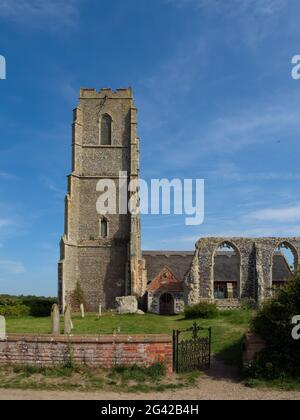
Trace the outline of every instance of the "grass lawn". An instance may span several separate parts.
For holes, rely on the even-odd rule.
[[[90,334],[94,335],[101,334],[112,334],[115,332],[122,334],[156,334],[163,333],[172,334],[173,329],[184,329],[189,327],[196,321],[194,320],[185,320],[183,315],[162,317],[154,314],[136,315],[122,315],[106,314],[99,319],[94,315],[87,315],[84,320],[79,316],[73,316],[74,329],[73,334],[78,335]],[[242,353],[241,347],[242,337],[249,328],[250,321],[254,313],[251,311],[237,310],[239,311],[231,311],[221,312],[213,319],[203,320],[198,318],[197,323],[204,327],[212,327],[212,351],[221,359],[227,363],[235,365],[240,364]],[[7,333],[42,333],[46,334],[51,332],[51,325],[50,318],[40,318],[27,317],[23,318],[7,318]]]

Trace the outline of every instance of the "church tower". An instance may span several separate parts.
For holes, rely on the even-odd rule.
[[[130,198],[130,193],[126,192],[128,183],[139,179],[139,140],[137,136],[137,110],[133,102],[132,90],[128,88],[114,91],[110,89],[103,89],[98,92],[94,89],[81,89],[78,107],[74,111],[72,137],[72,172],[68,179],[68,190],[65,202],[65,231],[61,241],[61,253],[59,265],[59,299],[61,308],[70,303],[74,309],[78,302],[78,294],[82,293],[87,311],[97,311],[100,303],[103,308],[110,309],[115,308],[115,297],[134,295],[141,299],[146,289],[146,275],[141,253],[140,217],[120,210],[119,204],[120,188],[124,192],[125,181],[125,197]],[[99,181],[109,179],[116,185],[116,214],[99,214],[96,205],[100,195],[99,188]],[[120,171],[123,175],[120,179]]]

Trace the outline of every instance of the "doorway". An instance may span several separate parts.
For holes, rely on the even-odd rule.
[[[174,299],[172,295],[168,293],[164,293],[160,298],[160,315],[174,315]]]

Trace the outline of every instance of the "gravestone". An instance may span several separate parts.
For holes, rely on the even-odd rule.
[[[52,333],[54,335],[59,335],[60,333],[60,316],[59,309],[57,304],[55,304],[52,306],[51,315]]]
[[[64,334],[66,335],[70,335],[74,327],[73,326],[71,315],[71,310],[69,305],[67,305],[65,309],[64,316]]]
[[[80,308],[81,316],[84,320],[85,316],[84,304],[80,304]]]
[[[231,283],[227,283],[227,297],[228,299],[232,299],[234,297],[233,290],[233,284]]]
[[[119,314],[133,314],[137,313],[138,309],[138,302],[136,297],[134,296],[128,296],[124,297],[117,297],[116,300],[117,306],[117,310]]]
[[[5,316],[0,316],[0,341],[5,341],[6,339],[6,321],[4,317]]]

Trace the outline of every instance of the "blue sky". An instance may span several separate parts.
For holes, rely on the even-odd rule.
[[[160,217],[148,216],[143,218],[143,248],[148,249],[193,249],[197,237],[218,235],[271,236],[291,236],[300,234],[300,173],[299,169],[300,101],[300,82],[291,78],[291,58],[300,52],[300,34],[299,30],[300,2],[295,0],[113,0],[109,2],[101,0],[26,0],[0,0],[0,54],[7,58],[7,80],[0,80],[0,293],[56,295],[56,266],[58,258],[58,243],[63,230],[64,195],[66,190],[66,176],[70,171],[72,109],[76,106],[79,87],[133,87],[139,112],[139,134],[141,138],[142,178],[204,178],[206,182],[205,224],[195,227],[186,227],[180,216]]]

